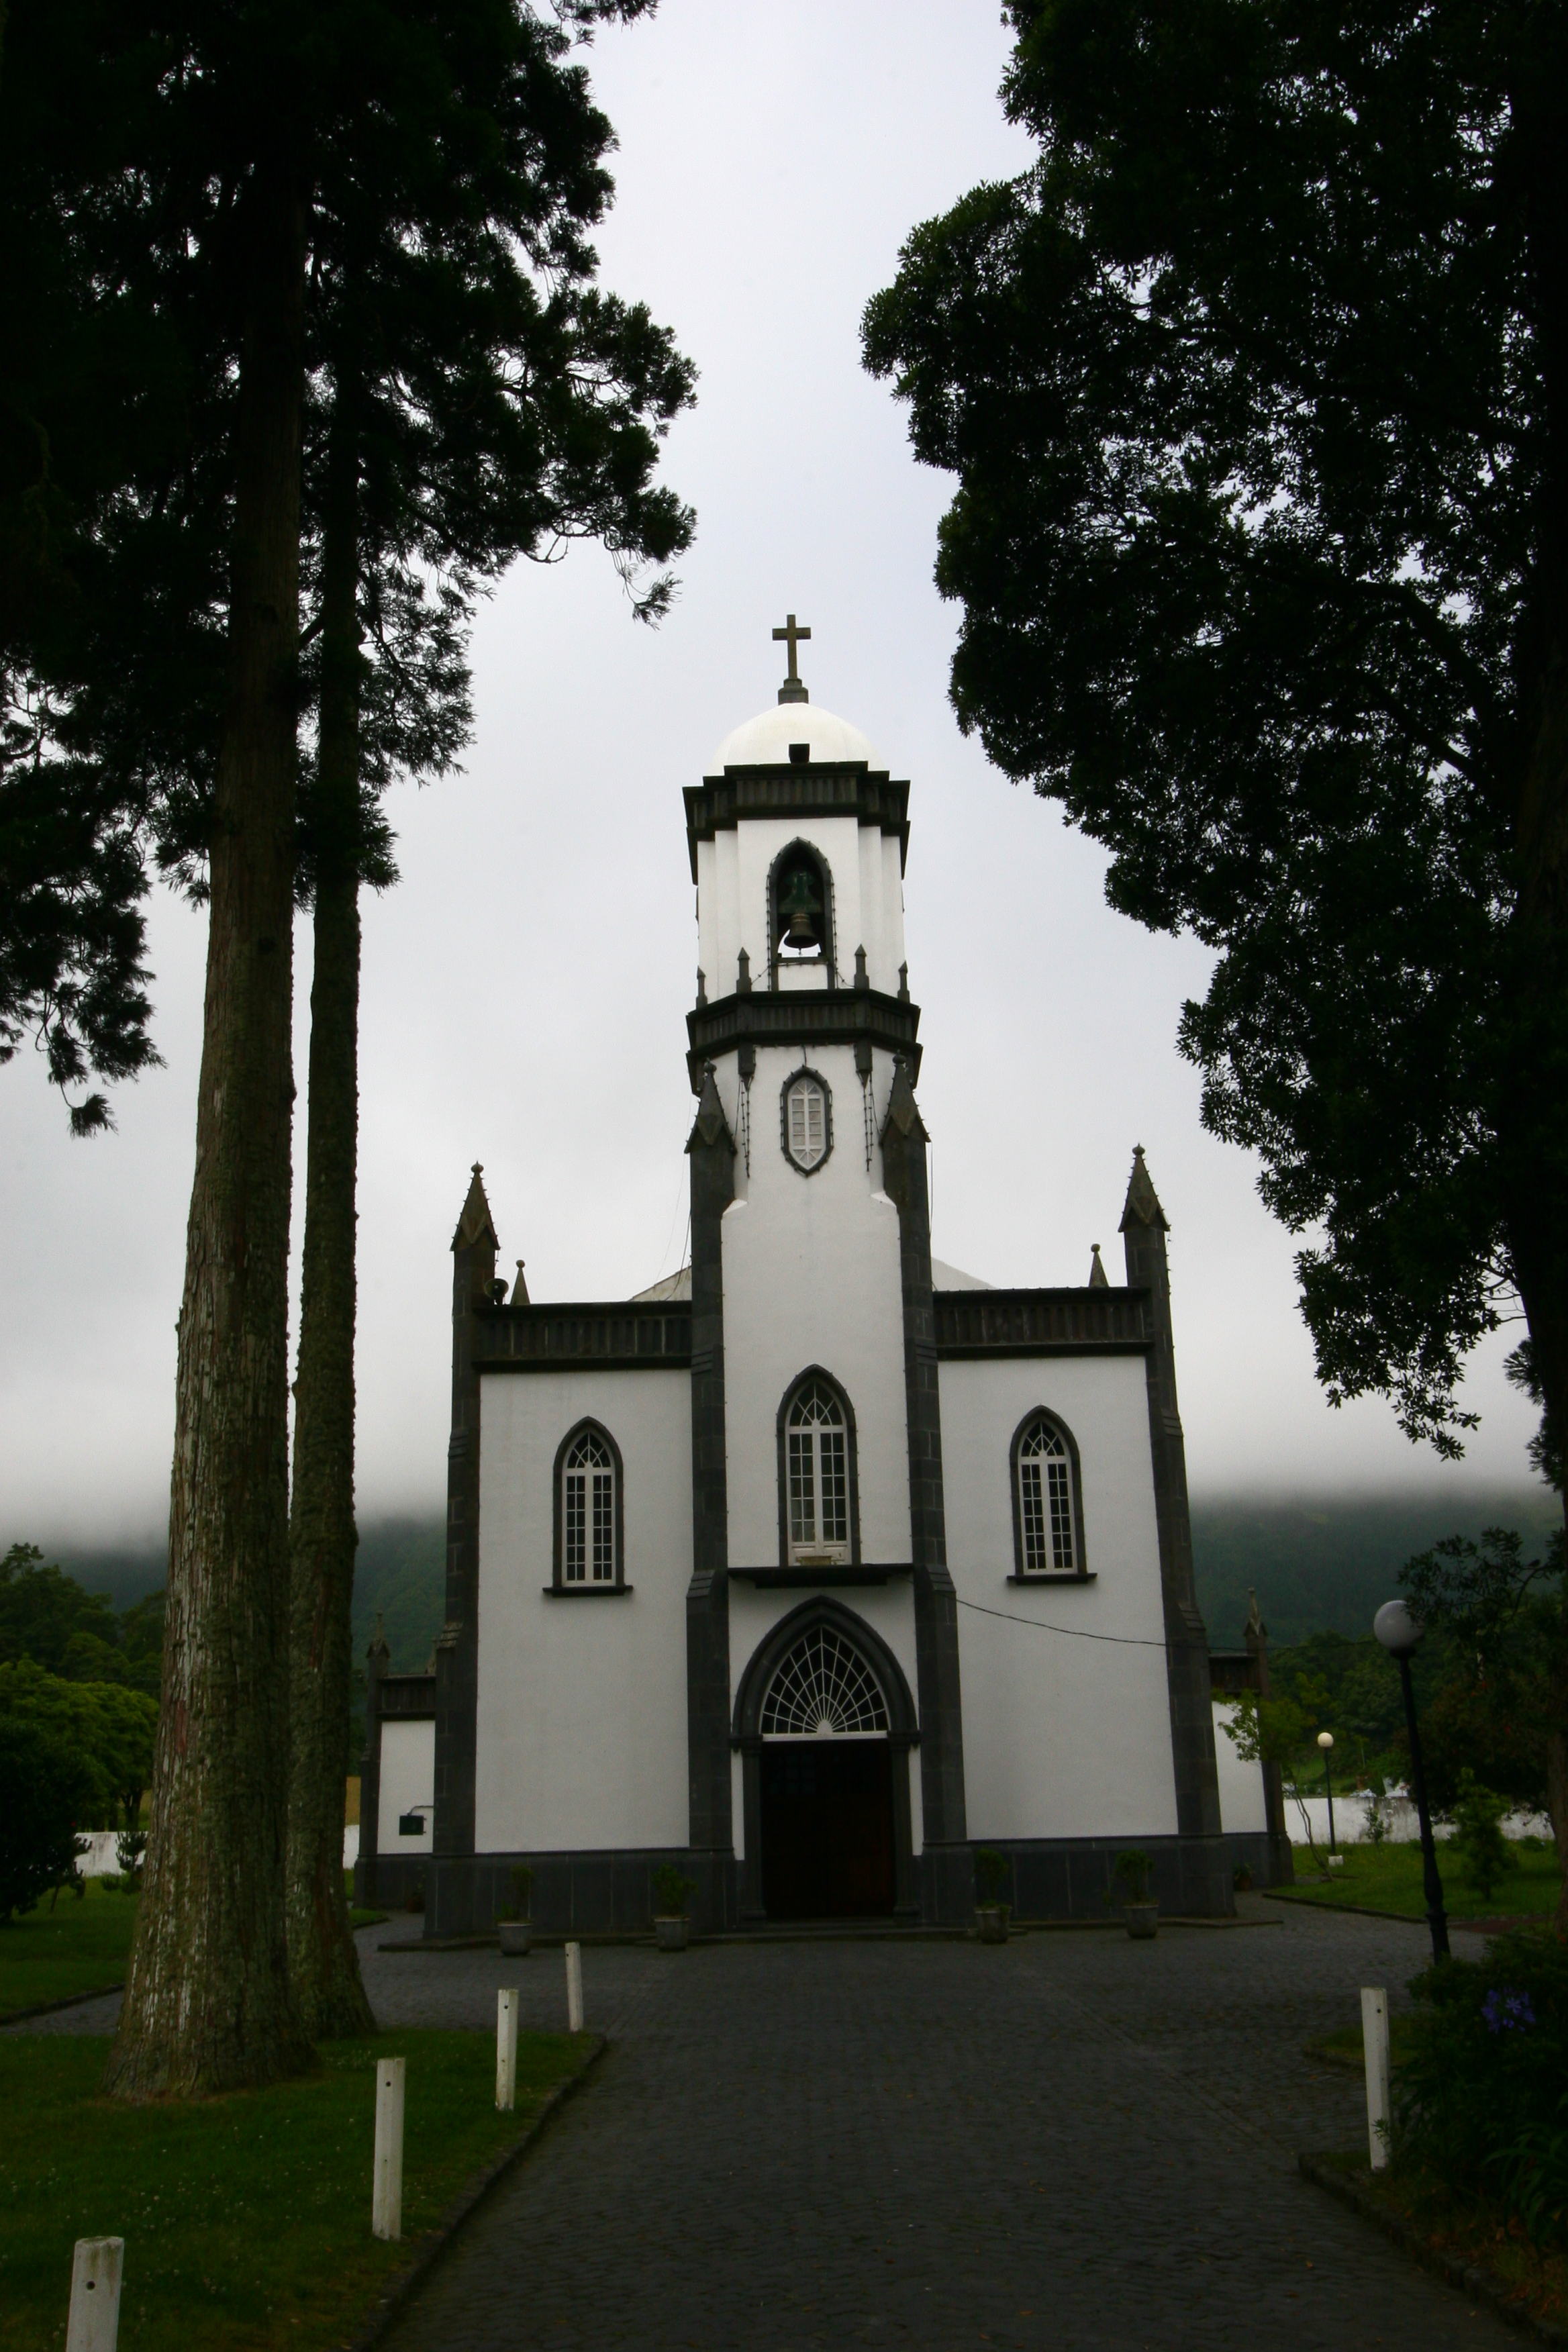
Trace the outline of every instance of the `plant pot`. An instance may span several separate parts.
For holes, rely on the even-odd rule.
[[[501,1953],[510,1957],[527,1957],[531,1949],[532,1922],[528,1920],[504,1920],[497,1922]]]
[[[1158,1935],[1159,1906],[1156,1900],[1129,1903],[1123,1906],[1123,1915],[1129,1936],[1136,1939],[1152,1939]]]
[[[689,1947],[690,1922],[689,1916],[655,1916],[654,1926],[658,1948],[662,1951],[676,1952],[683,1951]]]
[[[976,1906],[975,1919],[979,1941],[989,1944],[1003,1944],[1007,1941],[1010,1906],[1004,1905]]]

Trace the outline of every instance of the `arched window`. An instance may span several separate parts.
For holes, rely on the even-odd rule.
[[[826,1381],[813,1376],[803,1383],[790,1401],[784,1419],[786,1553],[791,1564],[827,1566],[847,1562],[851,1556],[851,1498],[849,1478],[849,1432],[843,1402]]]
[[[1076,1449],[1067,1430],[1050,1414],[1037,1411],[1024,1423],[1014,1441],[1014,1491],[1016,1566],[1019,1577],[1083,1575],[1084,1564],[1079,1469]]]
[[[567,1591],[623,1590],[621,1479],[618,1454],[607,1433],[595,1423],[584,1423],[569,1434],[557,1457],[556,1590]]]
[[[832,1148],[831,1097],[826,1083],[813,1071],[801,1070],[784,1083],[782,1095],[782,1144],[786,1158],[803,1174],[811,1175],[824,1163]]]
[[[762,1708],[759,1730],[763,1738],[884,1736],[889,1728],[887,1705],[877,1678],[857,1647],[833,1626],[819,1622],[802,1634],[778,1664]]]
[[[833,985],[832,894],[829,871],[822,856],[805,842],[795,842],[779,855],[769,878],[769,945],[773,968],[811,962],[826,967],[826,985]]]

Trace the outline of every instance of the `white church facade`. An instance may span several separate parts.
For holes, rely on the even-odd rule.
[[[1054,1289],[989,1287],[931,1258],[919,1039],[902,924],[909,797],[857,730],[808,702],[792,620],[778,703],[732,733],[685,799],[700,963],[686,1041],[692,1089],[689,1269],[627,1302],[542,1304],[496,1276],[498,1240],[478,1168],[456,1233],[446,1622],[427,1674],[390,1675],[384,1644],[371,1652],[359,1883],[363,1898],[396,1903],[419,1884],[430,1937],[483,1931],[508,1898],[511,1866],[531,1864],[539,1927],[593,1935],[647,1929],[654,1870],[668,1861],[692,1881],[700,1929],[832,1916],[956,1925],[973,1914],[976,1847],[1005,1854],[1018,1916],[1102,1916],[1119,1850],[1144,1850],[1167,1911],[1226,1915],[1238,1866],[1269,1878],[1283,1843],[1258,1771],[1216,1753],[1210,1654],[1195,1596],[1162,1208],[1138,1152],[1122,1215],[1126,1281]]]

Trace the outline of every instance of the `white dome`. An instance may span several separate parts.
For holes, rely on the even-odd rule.
[[[868,740],[855,726],[817,706],[797,701],[772,706],[731,732],[719,746],[708,772],[716,774],[730,766],[789,764],[791,743],[809,743],[812,760],[826,761],[864,761],[874,771],[883,766]]]

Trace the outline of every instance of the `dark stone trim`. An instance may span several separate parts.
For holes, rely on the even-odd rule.
[[[1008,1582],[1076,1581],[1088,1580],[1087,1546],[1083,1508],[1080,1458],[1075,1434],[1059,1414],[1041,1404],[1026,1412],[1013,1433],[1008,1451],[1016,1572]],[[1019,1473],[1019,1447],[1027,1431],[1041,1420],[1048,1423],[1065,1442],[1068,1458],[1075,1538],[1079,1565],[1074,1570],[1026,1571],[1025,1563]]]
[[[625,1479],[624,1464],[620,1448],[608,1428],[595,1417],[584,1416],[569,1429],[557,1449],[552,1469],[552,1587],[544,1589],[571,1598],[586,1590],[613,1593],[629,1590],[625,1584],[624,1504]],[[579,1437],[589,1430],[601,1438],[610,1450],[615,1481],[614,1580],[610,1583],[567,1584],[563,1573],[563,1481],[567,1451]]]
[[[870,1045],[908,1059],[917,1076],[921,1053],[917,1039],[920,1008],[872,989],[784,989],[735,993],[696,1007],[687,1015],[689,1075],[694,1095],[700,1091],[703,1065],[714,1055],[748,1046]]]
[[[436,1647],[436,1711],[433,1846],[436,1855],[464,1854],[473,1851],[477,1743],[478,1615],[479,1521],[480,1383],[476,1359],[477,1324],[481,1307],[490,1297],[495,1276],[496,1238],[487,1212],[471,1219],[467,1210],[454,1239],[452,1401],[449,1446],[445,1623]]]
[[[821,1381],[839,1401],[845,1416],[850,1567],[860,1563],[858,1466],[858,1432],[852,1402],[842,1384],[822,1366],[814,1364],[802,1370],[786,1387],[775,1415],[776,1475],[778,1501],[779,1569],[826,1581],[834,1570],[804,1569],[789,1558],[786,1428],[788,1411],[795,1399],[810,1381]]]
[[[779,1589],[830,1587],[885,1586],[890,1579],[910,1575],[913,1571],[910,1562],[882,1565],[856,1563],[823,1568],[807,1568],[799,1566],[732,1568],[728,1571],[731,1578],[745,1580],[761,1589]]]
[[[558,1583],[541,1587],[543,1597],[574,1599],[598,1597],[610,1598],[627,1597],[637,1589],[629,1583],[618,1581],[613,1584],[574,1584]]]
[[[1092,1353],[1144,1353],[1155,1341],[1156,1334],[1148,1289],[1087,1286],[1083,1287],[934,1292],[936,1349],[942,1359]]]
[[[378,1857],[382,1709],[379,1696],[391,1654],[379,1627],[366,1652],[365,1739],[361,1759],[360,1842],[354,1872],[355,1897],[367,1906],[374,1903]]]
[[[1194,1918],[1235,1917],[1234,1872],[1244,1864],[1261,1880],[1268,1865],[1268,1840],[1261,1832],[1237,1832],[1200,1838],[1168,1833],[1136,1836],[1028,1839],[975,1837],[969,1847],[941,1858],[942,1896],[934,1899],[929,1880],[933,1856],[921,1857],[928,1878],[923,1909],[940,1924],[959,1923],[973,1916],[973,1852],[982,1844],[1001,1853],[1012,1865],[1011,1909],[1017,1919],[1077,1919],[1110,1925],[1118,1921],[1122,1896],[1114,1874],[1119,1853],[1131,1849],[1145,1852],[1152,1865],[1152,1890],[1165,1914]]]
[[[568,1369],[686,1369],[690,1363],[692,1308],[687,1301],[609,1301],[481,1307],[473,1315],[472,1358],[476,1369],[484,1372]]]
[[[436,1675],[432,1671],[416,1674],[380,1675],[376,1686],[377,1711],[381,1719],[433,1719],[436,1713]]]
[[[729,1660],[727,1450],[723,1333],[722,1217],[734,1197],[735,1147],[710,1071],[687,1150],[690,1165],[690,1357],[692,1476],[692,1572],[686,1601],[688,1698],[689,1810],[691,1874],[699,1881],[693,1916],[707,1931],[720,1929],[732,1921],[735,1883],[729,1729],[730,1664]]]
[[[783,1155],[790,1167],[804,1178],[809,1179],[825,1168],[832,1155],[834,1145],[832,1087],[823,1075],[805,1063],[786,1075],[780,1090],[780,1140]],[[788,1135],[788,1097],[793,1087],[805,1076],[818,1085],[824,1098],[825,1149],[820,1159],[809,1168],[803,1167],[791,1151]]]
[[[1166,1661],[1178,1831],[1186,1839],[1214,1840],[1222,1833],[1215,1747],[1207,1638],[1196,1601],[1184,1439],[1177,1402],[1164,1220],[1155,1202],[1152,1223],[1134,1209],[1131,1196],[1122,1225],[1129,1286],[1145,1292],[1153,1343],[1146,1360],[1149,1423],[1166,1645]],[[1233,1891],[1226,1886],[1225,1908],[1234,1909]]]
[[[907,859],[909,781],[893,781],[887,771],[871,772],[865,762],[811,762],[785,767],[773,764],[728,768],[721,774],[684,789],[691,879],[698,879],[697,845],[748,818],[802,820],[852,816],[863,826],[873,826],[900,839],[901,870]]]
[[[928,1850],[960,1845],[967,1839],[960,1655],[955,1592],[946,1559],[939,1381],[934,1301],[931,1267],[926,1133],[915,1103],[910,1063],[900,1060],[880,1138],[884,1187],[899,1212],[912,1579],[920,1695],[923,1833]],[[931,1920],[941,1915],[931,1906],[947,1899],[939,1864],[924,1874],[921,1916]]]
[[[423,1936],[428,1940],[487,1931],[510,1898],[510,1870],[523,1863],[534,1870],[530,1915],[537,1930],[544,1936],[649,1935],[652,1929],[654,1873],[668,1863],[700,1881],[692,1916],[719,1927],[735,1918],[735,1867],[732,1856],[720,1863],[675,1844],[668,1848],[541,1851],[518,1849],[435,1862],[428,1871]]]
[[[912,1919],[919,1915],[909,1781],[909,1752],[921,1741],[914,1701],[898,1658],[876,1630],[849,1608],[829,1598],[821,1597],[801,1603],[777,1622],[763,1637],[741,1676],[735,1698],[731,1743],[742,1756],[744,1853],[740,1864],[740,1907],[742,1921],[763,1919],[760,1785],[763,1740],[759,1727],[763,1704],[779,1662],[805,1633],[817,1624],[827,1624],[859,1650],[878,1679],[889,1715],[894,1842],[894,1916]]]

